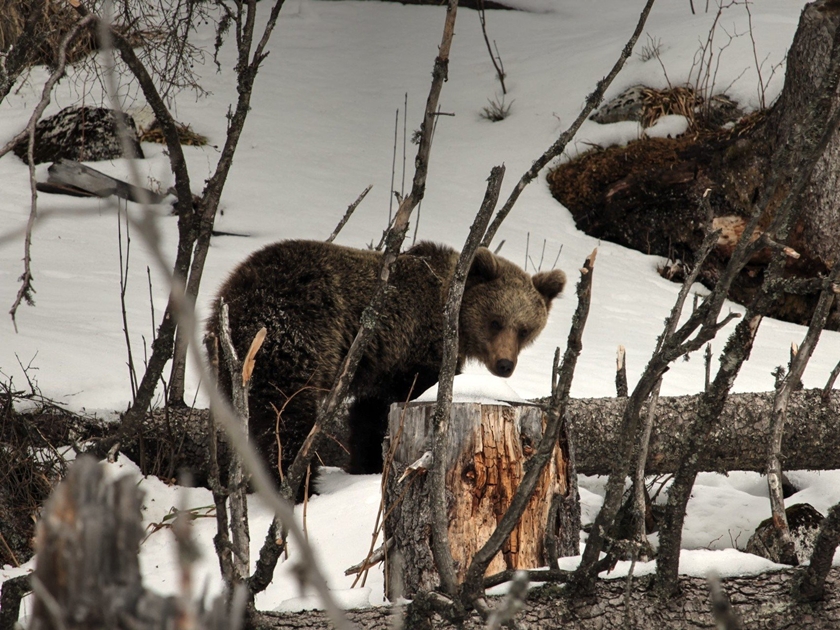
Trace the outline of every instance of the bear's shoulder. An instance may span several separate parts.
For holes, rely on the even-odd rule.
[[[453,267],[457,261],[459,254],[455,249],[446,245],[429,241],[422,241],[405,251],[405,255],[423,258],[434,267],[438,269]]]

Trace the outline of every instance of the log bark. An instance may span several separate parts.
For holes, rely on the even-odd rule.
[[[734,470],[766,472],[766,446],[769,434],[774,394],[768,392],[730,394],[725,404],[719,421],[712,432],[706,453],[700,463],[701,470],[723,472]],[[805,390],[791,394],[786,434],[781,453],[786,470],[830,470],[840,468],[840,428],[836,420],[840,411],[840,392],[834,392],[827,401],[823,401],[821,390]],[[570,401],[568,417],[574,443],[577,472],[584,474],[608,474],[616,440],[620,438],[616,433],[625,404],[623,399],[603,398],[599,399],[577,399]],[[700,395],[659,398],[646,470],[647,474],[673,473],[679,464],[677,447],[696,410]]]
[[[635,580],[629,592],[630,608],[629,623],[625,624],[627,583],[622,579],[597,581],[591,597],[568,600],[557,586],[550,585],[530,591],[523,612],[514,619],[521,630],[544,630],[549,627],[579,630],[600,630],[604,628],[627,628],[643,630],[694,630],[716,628],[710,601],[709,588],[705,578],[680,577],[680,594],[663,601],[652,595],[648,577]],[[765,630],[828,630],[840,627],[840,569],[834,568],[829,575],[825,600],[814,604],[797,604],[791,597],[791,580],[797,570],[787,570],[752,576],[722,579],[722,587],[745,628],[761,628]],[[322,611],[309,611],[293,613],[263,613],[254,625],[261,630],[278,629],[291,630],[329,628],[329,622]],[[393,616],[406,614],[394,608],[382,607],[348,612],[348,617],[361,628],[383,630],[394,627]],[[462,624],[454,624],[432,613],[429,627],[439,630],[459,629],[476,630],[487,627],[475,613]],[[416,622],[421,612],[414,609],[413,624],[406,623],[406,627],[424,627]],[[490,605],[498,605],[498,598],[490,598]]]
[[[764,472],[766,468],[765,454],[773,402],[773,392],[730,394],[702,464],[702,470],[723,472],[737,470]],[[840,470],[840,427],[836,420],[840,412],[840,391],[833,392],[824,402],[821,390],[804,390],[791,394],[788,423],[782,450],[786,470]],[[142,454],[161,477],[173,478],[179,469],[189,467],[197,484],[206,484],[209,461],[207,449],[207,410],[171,410],[158,410],[146,418],[142,441]],[[608,474],[615,440],[626,398],[570,399],[567,417],[574,441],[576,470],[582,474]],[[650,446],[647,474],[674,473],[678,464],[675,448],[691,414],[695,412],[699,396],[660,397]],[[327,444],[332,450],[320,449],[319,453],[329,465],[344,465],[347,454],[331,440]],[[136,447],[126,454],[136,461],[141,458],[141,449]],[[339,433],[337,441],[345,441],[344,433]]]
[[[142,440],[126,454],[137,462],[142,455],[159,476],[172,479],[180,468],[190,468],[196,483],[206,485],[209,462],[207,447],[207,410],[171,410],[157,410],[146,418]],[[730,394],[702,464],[702,470],[723,472],[737,470],[764,472],[766,468],[765,453],[773,402],[773,392]],[[840,391],[834,392],[824,402],[821,390],[804,390],[791,394],[789,418],[782,450],[786,470],[840,470],[840,427],[836,420],[840,412]],[[613,449],[626,398],[570,399],[567,417],[575,444],[575,461],[577,472],[588,475],[609,473],[609,463],[614,455]],[[678,464],[675,447],[685,429],[687,420],[695,410],[699,395],[659,398],[647,467],[647,474],[674,473]],[[318,450],[329,465],[343,465],[347,460],[343,451],[332,440],[326,445],[336,447],[329,451]],[[78,437],[85,440],[88,432],[107,431],[107,426],[90,426]],[[344,440],[344,433],[337,435],[338,442]]]
[[[446,480],[449,543],[458,581],[463,583],[470,561],[489,538],[507,509],[543,431],[544,415],[538,407],[489,405],[460,403],[452,406],[444,461],[425,464],[444,467]],[[385,539],[394,538],[394,543],[386,556],[386,594],[393,600],[396,596],[411,597],[422,591],[434,590],[439,585],[439,577],[431,554],[429,528],[431,512],[426,470],[414,465],[429,448],[434,404],[411,403],[405,407],[394,404],[389,419],[389,433],[394,452],[393,464],[388,472],[385,495]],[[518,525],[487,569],[488,575],[511,569],[537,568],[554,562],[546,552],[545,538],[557,535],[556,553],[565,556],[577,554],[580,515],[575,488],[567,440],[560,440]],[[569,531],[546,532],[550,514],[554,527],[564,524]],[[557,509],[565,512],[560,518],[556,516]]]

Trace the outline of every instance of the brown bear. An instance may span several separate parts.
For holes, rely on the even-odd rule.
[[[319,403],[331,386],[360,324],[360,318],[376,290],[382,253],[311,241],[283,241],[256,251],[235,269],[219,291],[207,331],[216,334],[218,297],[228,303],[232,338],[239,357],[243,357],[258,330],[265,325],[268,334],[256,358],[249,399],[251,437],[276,472],[279,438],[284,469],[291,463],[314,422]],[[424,241],[398,256],[384,308],[380,309],[377,331],[364,353],[351,386],[349,419],[350,473],[374,473],[382,470],[382,445],[390,403],[405,400],[416,375],[415,396],[437,382],[442,358],[444,304],[459,253],[448,247]],[[476,254],[467,279],[460,314],[458,368],[468,358],[478,358],[495,376],[510,377],[521,349],[533,342],[545,325],[552,300],[563,290],[567,278],[560,269],[530,276],[516,265],[481,247]]]

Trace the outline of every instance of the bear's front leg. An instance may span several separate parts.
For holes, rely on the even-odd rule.
[[[368,474],[381,473],[383,464],[382,451],[382,445],[388,422],[388,415],[390,404],[386,400],[375,398],[364,398],[354,400],[350,407],[348,418],[350,461],[347,471],[353,474]]]

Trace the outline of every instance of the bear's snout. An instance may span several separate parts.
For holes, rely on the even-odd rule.
[[[494,371],[497,376],[505,378],[509,377],[513,372],[515,366],[514,362],[508,359],[501,359],[496,362],[493,372]]]

